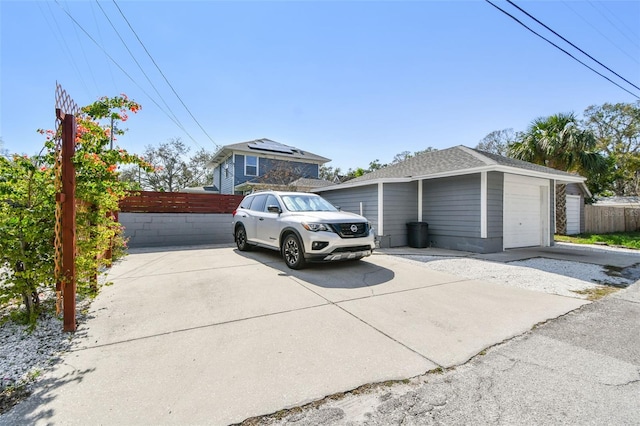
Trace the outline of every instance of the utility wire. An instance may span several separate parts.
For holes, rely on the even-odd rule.
[[[135,81],[113,57],[109,55],[107,51],[85,30],[72,15],[61,6],[58,0],[55,0],[57,5],[63,10],[76,26],[78,26],[101,51],[124,73],[145,95],[170,119],[179,127],[180,126],[150,95]],[[194,142],[200,146],[194,138],[185,130],[185,132]]]
[[[94,85],[93,87],[97,90],[98,86],[97,81],[93,72],[93,70],[89,61],[83,44],[81,40],[76,27],[73,27],[74,34],[80,48],[81,53],[92,81]],[[67,4],[67,8],[69,7]]]
[[[175,95],[192,118],[204,133],[215,146],[217,149],[219,146],[212,138],[196,118],[176,91],[160,68],[149,52],[144,44],[141,40],[118,5],[115,0],[112,0],[115,5],[133,33],[153,63]]]
[[[47,2],[48,11],[55,25],[55,29],[48,18],[47,15],[41,5],[41,2],[37,2],[39,8],[52,33],[55,37],[60,45],[64,48],[65,53],[77,74],[77,77],[88,95],[90,91],[76,61],[66,40],[63,35],[54,13],[51,8],[51,4]]]
[[[180,123],[179,126],[183,131],[186,131],[184,127],[180,122],[178,118],[164,99],[155,86],[140,64],[129,48],[127,44],[105,11],[97,0],[95,1],[114,31],[117,35],[127,51],[154,90],[161,100],[167,109],[175,119],[175,122]]]
[[[638,90],[640,90],[640,87],[634,84],[614,71],[574,44],[542,22],[526,11],[520,7],[511,0],[505,0],[510,4],[515,7],[519,10],[551,32],[576,49],[601,66],[621,79]]]
[[[640,96],[639,96],[620,85],[598,71],[578,59],[570,53],[538,33],[509,13],[493,3],[489,0],[484,0],[488,3],[506,15],[531,32],[567,55],[584,66],[605,79],[636,98],[640,99]]]
[[[104,40],[101,33],[96,14],[93,4],[91,4],[91,10],[94,23],[95,23],[98,36],[100,43],[104,45]],[[105,56],[105,62],[109,72],[113,86],[114,91],[117,91],[117,86],[113,72],[112,67],[108,59]]]
[[[637,47],[640,48],[640,46],[637,41],[631,38],[616,25],[598,8],[590,1],[587,2],[615,28],[629,41]],[[603,5],[602,4],[603,9],[607,10],[608,13],[619,21],[626,29],[630,31],[626,24],[622,21]]]
[[[562,3],[575,14],[579,17],[595,31],[621,52],[636,63],[640,64],[640,62],[637,58],[633,56],[623,49],[617,44],[614,42],[597,27],[590,22],[582,15],[575,9],[570,5],[570,2],[564,1]]]

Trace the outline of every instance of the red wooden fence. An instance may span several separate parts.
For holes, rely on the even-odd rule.
[[[132,192],[132,193],[121,201],[119,205],[122,212],[170,213],[215,213],[224,214],[232,213],[236,208],[244,197],[241,195],[232,195],[197,193],[165,192],[144,191]]]

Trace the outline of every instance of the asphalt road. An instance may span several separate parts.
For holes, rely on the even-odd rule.
[[[384,385],[333,398],[279,415],[278,420],[274,416],[247,420],[246,424],[319,425],[426,425],[435,424],[458,425],[480,424],[503,425],[555,425],[560,424],[599,425],[609,424],[622,425],[640,424],[640,281],[627,289],[539,326],[524,335],[488,349],[465,364],[440,373],[430,373],[413,379],[407,384]]]

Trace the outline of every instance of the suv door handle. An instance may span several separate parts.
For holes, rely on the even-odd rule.
[[[261,221],[263,221],[265,219],[261,217],[261,218],[258,219]]]

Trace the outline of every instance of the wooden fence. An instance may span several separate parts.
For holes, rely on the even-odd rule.
[[[640,207],[617,207],[603,206],[585,205],[585,233],[600,233],[629,232],[640,231]]]
[[[152,213],[224,213],[228,214],[233,212],[245,196],[239,195],[230,195],[198,193],[164,192],[144,191],[133,192],[121,201],[119,205],[122,212],[129,213],[137,212]]]

